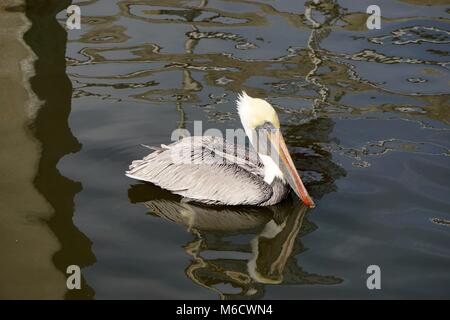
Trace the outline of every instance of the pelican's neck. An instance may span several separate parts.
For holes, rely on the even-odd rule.
[[[272,184],[273,180],[277,177],[284,181],[283,175],[277,164],[275,162],[270,156],[264,154],[258,153],[260,159],[264,166],[264,181],[269,184]],[[256,136],[255,131],[249,128],[244,125],[244,130],[253,148],[257,150],[255,144]]]
[[[283,175],[277,164],[276,164],[270,156],[265,155],[258,153],[259,156],[264,166],[264,181],[269,184],[273,184],[272,183],[276,177],[277,177],[284,181]]]

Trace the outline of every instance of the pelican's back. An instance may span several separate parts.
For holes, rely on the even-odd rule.
[[[265,182],[263,166],[255,152],[244,147],[234,144],[230,144],[221,138],[208,136],[200,136],[196,137],[187,137],[153,152],[141,160],[134,160],[126,174],[129,178],[150,182],[181,196],[188,200],[207,204],[228,205],[261,205],[271,198],[273,191],[270,185]]]

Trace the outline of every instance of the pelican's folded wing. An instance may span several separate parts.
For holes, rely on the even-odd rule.
[[[226,143],[223,139],[216,137],[189,137],[181,140],[152,153],[143,159],[134,161],[125,175],[131,178],[150,182],[163,188],[180,195],[192,201],[209,204],[234,205],[258,205],[270,198],[272,194],[272,189],[263,179],[263,168],[257,157],[256,153],[240,146]]]

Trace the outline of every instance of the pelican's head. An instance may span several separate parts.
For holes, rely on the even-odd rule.
[[[265,175],[265,181],[270,184],[276,176],[288,183],[303,202],[310,207],[315,207],[314,203],[303,184],[287,148],[280,130],[280,124],[277,113],[269,103],[262,99],[249,97],[244,91],[239,96],[237,102],[238,113],[245,131],[252,145],[258,153],[264,165]]]

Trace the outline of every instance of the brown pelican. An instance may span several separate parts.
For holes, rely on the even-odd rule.
[[[133,161],[126,173],[129,178],[150,182],[162,188],[184,197],[186,201],[219,205],[241,205],[264,206],[273,205],[285,199],[289,192],[289,185],[304,203],[310,207],[315,207],[314,203],[297,172],[280,130],[280,123],[275,110],[269,103],[261,99],[253,98],[243,92],[239,96],[237,102],[237,108],[245,132],[254,150],[235,143],[230,143],[222,138],[211,136],[200,136],[186,137],[169,145],[162,145],[153,152],[141,160]]]

